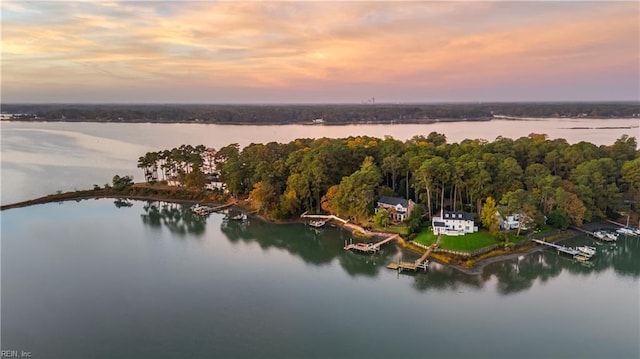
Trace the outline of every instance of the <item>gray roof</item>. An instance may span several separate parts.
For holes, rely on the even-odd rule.
[[[405,199],[400,197],[395,197],[383,196],[378,200],[378,204],[379,203],[395,206],[398,204],[402,205],[403,207],[408,208],[409,204],[408,200]]]
[[[467,212],[455,211],[444,211],[444,218],[442,219],[449,219],[468,220],[473,221],[474,219],[473,214]]]

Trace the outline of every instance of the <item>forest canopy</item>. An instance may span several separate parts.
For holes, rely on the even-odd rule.
[[[546,135],[533,133],[526,137],[512,139],[500,137],[493,141],[467,139],[459,143],[448,143],[445,135],[433,132],[426,136],[418,135],[406,141],[400,141],[388,136],[383,139],[363,136],[334,139],[326,138],[302,138],[286,143],[251,144],[243,148],[234,143],[218,149],[186,145],[174,149],[148,153],[140,158],[138,163],[148,181],[165,180],[171,177],[187,178],[211,173],[224,182],[228,191],[237,196],[248,196],[260,214],[273,218],[290,218],[306,211],[327,212],[361,221],[372,217],[375,201],[381,196],[398,196],[413,200],[421,206],[425,217],[431,217],[441,209],[469,211],[481,218],[483,205],[489,200],[490,205],[504,208],[513,213],[522,213],[533,219],[561,227],[600,219],[620,211],[629,210],[640,200],[640,152],[635,138],[624,135],[611,145],[599,146],[586,142],[570,144],[564,139],[549,140]],[[191,181],[200,185],[201,181]]]

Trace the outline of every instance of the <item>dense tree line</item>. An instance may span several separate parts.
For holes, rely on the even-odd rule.
[[[251,124],[283,124],[311,122],[316,119],[323,119],[327,124],[413,122],[434,120],[489,119],[494,115],[536,117],[627,117],[640,116],[640,107],[637,103],[511,103],[393,104],[325,105],[139,105],[129,105],[33,104],[2,104],[2,113],[21,114],[14,119],[21,120],[73,121],[98,122],[157,122],[162,123],[177,122],[200,123]]]
[[[147,174],[162,168],[165,174],[187,174],[208,164],[207,172],[218,172],[233,196],[247,195],[260,213],[273,218],[289,218],[307,211],[332,213],[361,221],[371,217],[378,196],[389,195],[410,198],[421,205],[425,216],[431,217],[441,209],[470,211],[479,218],[490,217],[482,213],[483,207],[503,209],[507,213],[520,213],[523,219],[540,222],[546,217],[551,224],[561,227],[599,219],[623,209],[625,201],[640,201],[640,155],[635,137],[623,136],[607,147],[584,142],[569,144],[563,139],[548,140],[544,134],[533,134],[518,139],[498,138],[492,142],[484,140],[465,140],[459,143],[447,143],[445,135],[433,132],[426,136],[416,136],[404,142],[388,137],[383,139],[363,136],[337,139],[300,139],[287,143],[252,144],[242,149],[235,143],[216,150],[200,146],[182,146],[177,149],[144,155],[139,162],[149,180],[158,178]],[[485,226],[491,227],[490,219]]]

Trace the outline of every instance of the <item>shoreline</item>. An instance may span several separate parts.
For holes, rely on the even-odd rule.
[[[327,121],[320,123],[315,123],[312,121],[272,121],[262,122],[240,121],[216,121],[162,120],[136,119],[124,121],[114,120],[60,119],[45,119],[41,118],[35,119],[1,119],[0,123],[89,123],[112,124],[189,124],[212,125],[237,126],[314,126],[342,126],[365,125],[394,125],[427,124],[463,122],[474,122],[509,121],[520,121],[524,122],[535,121],[564,120],[624,120],[639,119],[639,117],[629,116],[603,117],[581,117],[577,116],[555,117],[542,116],[538,117],[526,117],[499,115],[495,115],[491,117],[480,117],[458,118],[452,117],[430,118],[411,118],[388,120],[332,121]],[[635,126],[615,126],[611,127],[605,127],[602,129],[625,129],[638,128]],[[583,127],[571,127],[568,129],[586,129]]]
[[[361,125],[383,125],[406,124],[429,124],[445,122],[487,122],[498,119],[496,118],[486,117],[488,118],[431,118],[405,119],[382,121],[373,121],[369,120],[357,121],[340,121],[319,123],[315,123],[308,121],[284,122],[269,122],[215,121],[183,121],[179,120],[163,121],[156,121],[143,119],[137,120],[120,121],[98,120],[83,120],[61,119],[39,119],[35,120],[23,119],[1,119],[0,123],[4,122],[11,123],[93,123],[116,124],[190,124],[240,126],[288,126],[292,125],[315,126],[338,126]]]
[[[209,206],[219,206],[228,204],[241,211],[264,222],[274,224],[289,224],[306,222],[301,217],[287,220],[272,220],[259,215],[240,200],[225,203],[194,199],[181,199],[159,194],[137,194],[119,193],[111,189],[101,189],[99,190],[86,190],[49,195],[29,200],[2,205],[0,211],[51,203],[56,203],[97,199],[124,199],[142,201],[162,201],[187,204],[199,204]],[[467,268],[457,263],[447,263],[434,258],[430,259],[440,264],[453,268],[462,273],[475,276],[482,274],[486,266],[493,263],[509,260],[541,251],[546,248],[539,246],[526,244],[520,249],[515,249],[509,253],[499,254],[478,260],[473,266]],[[552,241],[557,242],[573,238],[580,235],[579,231],[567,230],[566,234]],[[584,224],[589,228],[600,228],[604,226],[611,226],[601,222]],[[408,245],[400,245],[405,249],[420,254],[424,254]],[[348,231],[348,227],[340,223],[335,225]]]

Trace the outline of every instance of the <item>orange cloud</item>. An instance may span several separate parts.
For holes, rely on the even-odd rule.
[[[556,4],[506,3],[411,2],[402,4],[369,2],[325,3],[203,2],[174,4],[144,3],[49,3],[45,10],[39,11],[24,3],[3,2],[2,47],[3,84],[20,87],[72,82],[79,84],[103,83],[119,86],[144,81],[157,86],[223,86],[258,88],[292,88],[301,86],[355,84],[386,84],[393,86],[455,87],[492,81],[512,81],[520,79],[584,76],[594,71],[611,71],[617,67],[638,64],[638,3],[594,3]]]

